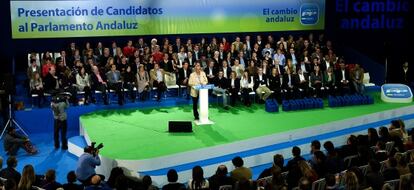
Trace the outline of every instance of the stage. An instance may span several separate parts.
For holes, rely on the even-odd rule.
[[[367,128],[374,127],[387,126],[392,119],[400,118],[407,121],[407,128],[413,127],[414,115],[414,104],[389,104],[381,101],[378,93],[373,93],[375,100],[375,104],[369,105],[334,108],[327,107],[320,109],[301,111],[270,113],[265,112],[264,105],[254,105],[249,108],[240,106],[227,110],[214,104],[210,106],[210,118],[216,124],[204,126],[197,126],[193,124],[193,133],[168,133],[168,120],[192,121],[192,105],[185,105],[161,107],[150,107],[134,109],[102,110],[86,114],[80,117],[80,136],[72,137],[69,141],[69,152],[79,156],[87,142],[96,141],[97,143],[104,142],[105,146],[100,153],[103,163],[97,170],[107,176],[111,168],[115,166],[120,166],[128,169],[132,174],[137,176],[150,175],[155,183],[161,185],[166,183],[166,174],[169,168],[175,168],[179,173],[181,183],[187,181],[191,175],[191,168],[196,165],[201,165],[205,171],[205,177],[213,174],[218,164],[225,164],[232,170],[231,160],[235,155],[243,156],[246,166],[253,167],[271,163],[273,154],[278,153],[283,154],[286,159],[291,157],[290,151],[292,146],[300,146],[303,154],[309,153],[309,145],[311,141],[316,139],[322,142],[329,140],[333,141],[336,146],[345,144],[347,136],[351,134],[366,134]]]

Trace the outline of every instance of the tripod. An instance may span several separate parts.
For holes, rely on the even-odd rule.
[[[14,124],[27,138],[28,136],[27,134],[23,129],[16,121],[13,117],[12,112],[12,97],[10,93],[8,96],[8,98],[9,118],[1,134],[0,139],[2,139],[4,134],[7,130],[8,127],[12,127],[13,125]]]

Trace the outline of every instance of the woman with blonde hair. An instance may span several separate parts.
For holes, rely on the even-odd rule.
[[[18,184],[18,190],[29,190],[33,189],[33,184],[34,184],[36,179],[34,170],[33,166],[29,164],[30,165],[26,165],[23,169],[22,176],[19,183]]]
[[[303,176],[310,180],[311,184],[312,183],[317,180],[318,180],[318,176],[315,170],[314,171],[311,167],[306,161],[302,160],[303,161],[299,161],[298,164],[300,170]]]
[[[344,177],[345,177],[345,184],[343,189],[350,190],[358,190],[359,188],[359,184],[358,179],[355,173],[351,171],[347,171]]]

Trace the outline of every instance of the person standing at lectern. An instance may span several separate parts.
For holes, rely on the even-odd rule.
[[[188,84],[191,88],[191,92],[190,93],[192,97],[193,103],[193,112],[195,120],[198,120],[199,118],[199,114],[197,109],[198,107],[199,91],[194,88],[198,85],[206,85],[208,82],[208,80],[205,73],[202,71],[199,60],[195,62],[194,72],[190,75]]]

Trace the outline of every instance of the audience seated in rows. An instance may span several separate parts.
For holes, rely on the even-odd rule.
[[[77,93],[84,92],[84,103],[95,102],[94,95],[96,90],[102,94],[105,104],[109,104],[107,94],[112,88],[118,96],[118,102],[121,106],[125,102],[123,95],[128,90],[129,98],[134,103],[137,93],[147,92],[152,87],[157,87],[157,100],[161,102],[161,97],[172,80],[180,89],[188,87],[187,81],[196,61],[200,61],[210,84],[218,85],[216,79],[222,70],[224,80],[230,80],[231,71],[234,71],[237,79],[241,79],[245,70],[249,75],[248,83],[241,81],[240,88],[232,89],[238,93],[227,92],[231,95],[231,104],[240,99],[239,92],[243,94],[241,99],[245,105],[251,106],[245,92],[249,85],[253,84],[252,91],[258,96],[257,101],[261,103],[270,97],[278,100],[309,97],[325,97],[329,95],[342,95],[352,93],[364,94],[363,76],[365,71],[357,62],[354,67],[346,65],[345,60],[337,56],[332,41],[326,40],[322,33],[320,39],[314,40],[311,33],[308,37],[299,36],[296,41],[291,34],[286,42],[283,37],[276,43],[272,35],[267,36],[267,41],[263,40],[261,35],[257,35],[254,41],[248,34],[243,41],[239,36],[235,37],[235,41],[230,44],[224,36],[219,42],[214,36],[209,44],[204,36],[197,44],[191,38],[184,44],[178,36],[173,44],[165,37],[161,43],[153,37],[149,45],[140,37],[135,45],[133,40],[127,40],[125,47],[120,47],[114,41],[107,47],[99,41],[94,49],[88,41],[81,50],[74,41],[64,50],[60,51],[60,57],[54,57],[51,52],[44,52],[39,61],[35,53],[31,53],[27,73],[30,83],[30,90],[32,94],[38,94],[39,100],[44,102],[44,93],[52,94],[66,92],[72,95],[72,104],[78,104]],[[144,72],[148,73],[149,84],[142,81],[145,76]],[[143,66],[144,71],[138,74],[139,66]],[[139,96],[143,101],[147,96]],[[42,65],[36,65],[38,61]],[[40,78],[35,76],[39,73]]]

